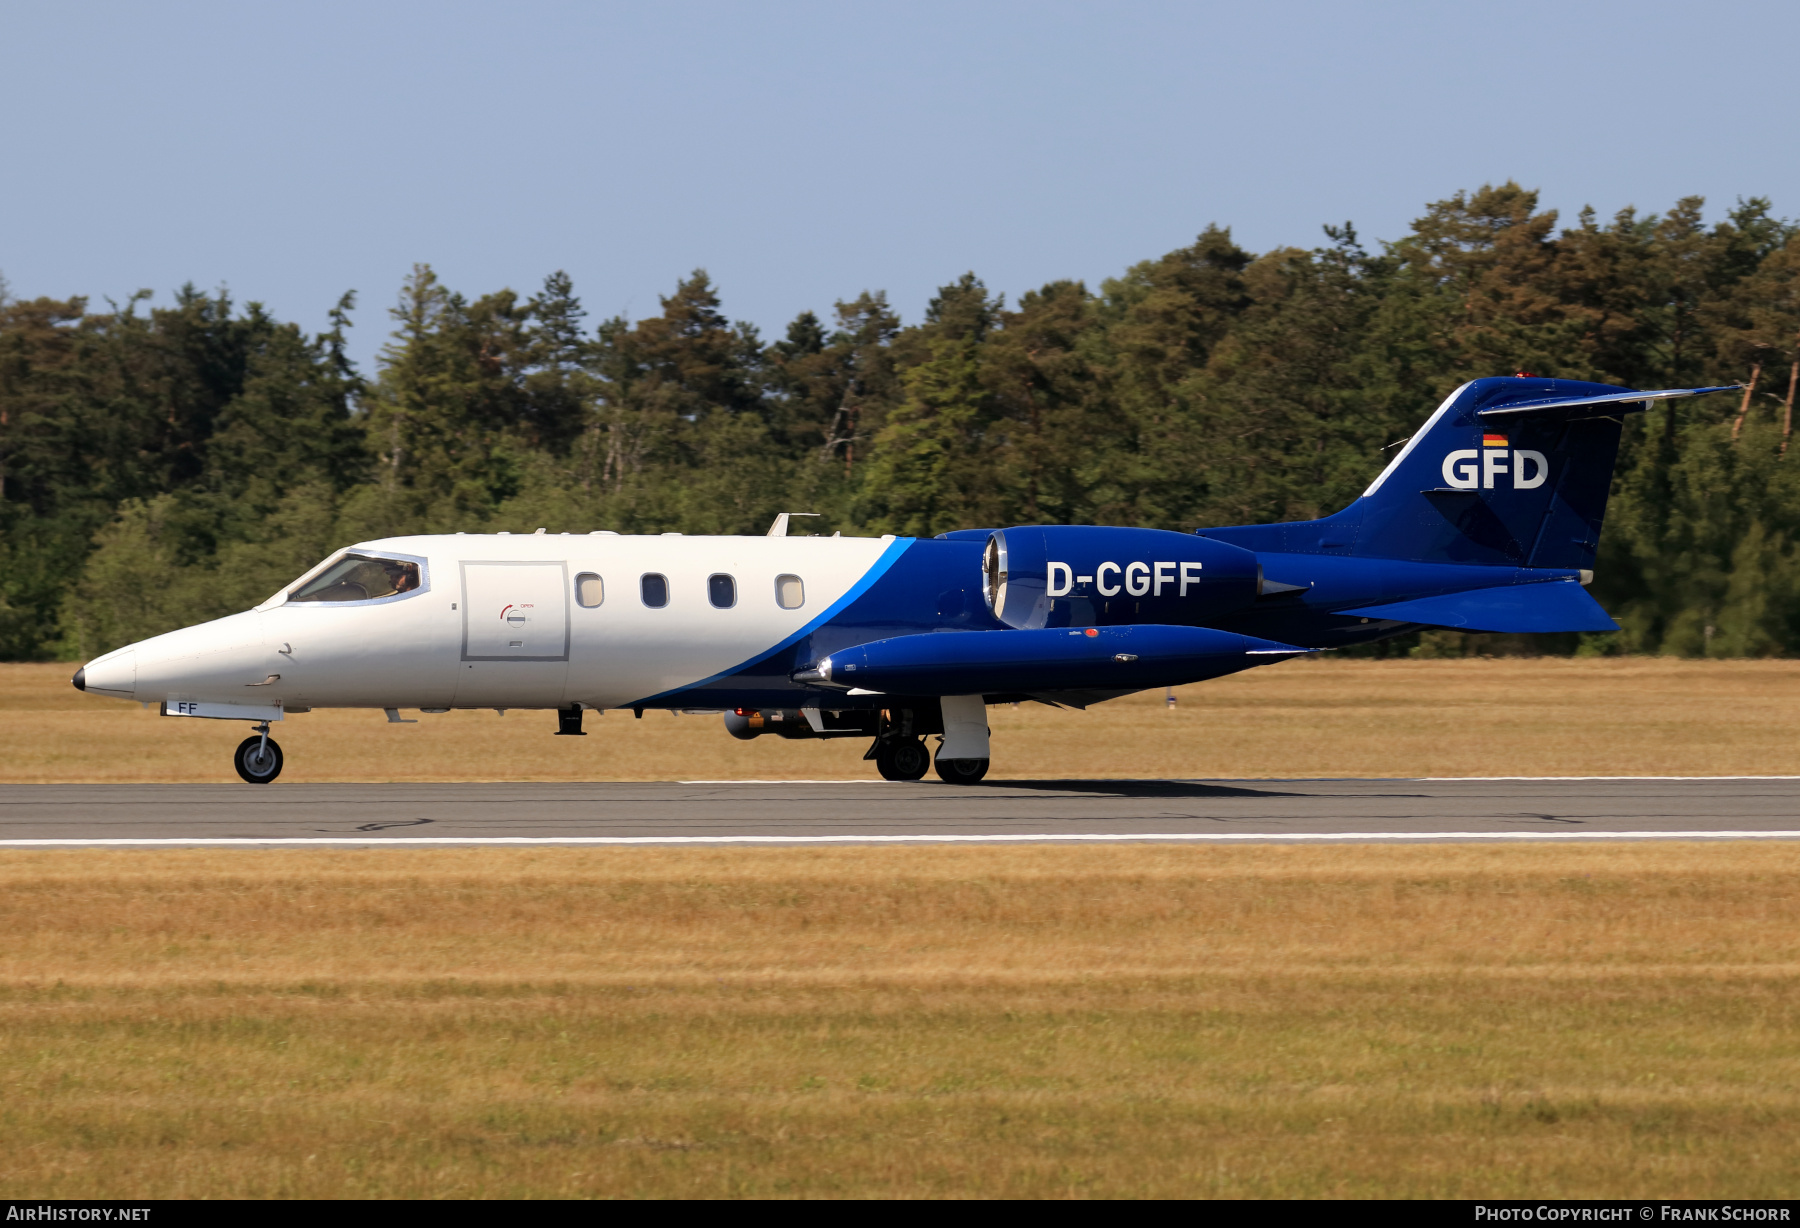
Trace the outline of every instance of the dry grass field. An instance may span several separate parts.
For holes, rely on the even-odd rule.
[[[1796,1197],[1800,1184],[1800,845],[1739,843],[1482,847],[1081,847],[0,852],[0,1198],[268,1196],[1077,1196]],[[994,708],[999,777],[1432,775],[1800,774],[1800,663],[1514,660],[1297,662],[1183,690],[1173,711],[1155,694],[1077,712]],[[378,713],[320,713],[281,726],[290,781],[862,777],[861,743],[732,742],[713,718],[607,714],[585,739],[554,739],[548,713],[456,713],[389,727]],[[67,666],[0,666],[0,781],[227,781],[237,724],[173,720],[70,690]]]
[[[1028,848],[0,853],[0,1197],[391,1196],[1090,1196],[1793,1197],[1800,1193],[1800,847],[1744,844],[1391,848]]]
[[[1178,707],[1167,710],[1160,692],[1120,699],[1080,713],[1032,705],[991,708],[996,778],[1210,778],[1355,776],[1800,774],[1800,661],[1693,662],[1662,659],[1510,659],[1418,661],[1300,660],[1178,690]],[[418,724],[389,725],[379,711],[323,711],[293,717],[276,729],[288,759],[282,782],[365,780],[564,780],[873,778],[862,741],[788,742],[769,737],[742,744],[727,737],[717,716],[589,714],[589,738],[554,738],[554,716],[545,712],[417,714]],[[131,703],[83,695],[69,687],[69,665],[0,665],[0,781],[231,782],[230,752],[247,730],[239,723],[162,718]]]

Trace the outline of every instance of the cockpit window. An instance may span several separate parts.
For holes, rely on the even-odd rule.
[[[348,554],[290,595],[289,602],[338,602],[371,600],[398,595],[417,590],[420,586],[420,571],[418,563],[352,554]]]

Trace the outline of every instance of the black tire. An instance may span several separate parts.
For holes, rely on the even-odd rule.
[[[964,785],[970,785],[980,782],[985,776],[989,768],[990,760],[985,758],[977,759],[946,759],[941,754],[934,759],[934,768],[939,778],[948,783]]]
[[[257,735],[245,739],[237,748],[234,757],[234,765],[238,774],[244,781],[254,784],[267,784],[278,778],[284,763],[284,756],[277,742],[271,738],[266,741],[267,754],[260,753],[264,744],[263,736]]]
[[[877,767],[883,779],[891,781],[914,781],[922,779],[929,768],[930,756],[923,742],[917,738],[883,742],[876,756]]]

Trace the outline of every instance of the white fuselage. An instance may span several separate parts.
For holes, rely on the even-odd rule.
[[[764,653],[810,626],[854,587],[895,543],[892,538],[630,536],[602,535],[439,535],[390,538],[353,545],[255,609],[146,640],[98,658],[84,667],[87,690],[150,702],[247,705],[295,710],[320,707],[421,708],[623,706],[716,676]],[[368,601],[295,601],[303,582],[348,552],[417,561],[423,577],[419,589]],[[643,599],[643,576],[666,576],[667,604],[654,609]],[[735,600],[727,609],[715,605],[714,575],[729,576]]]

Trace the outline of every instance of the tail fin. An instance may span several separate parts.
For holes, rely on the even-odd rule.
[[[1592,570],[1619,444],[1623,415],[1646,410],[1651,401],[1725,390],[1705,388],[1645,392],[1595,383],[1522,377],[1477,379],[1455,390],[1354,504],[1326,521],[1343,523],[1334,536],[1353,543],[1343,552],[1359,556],[1431,562]]]

